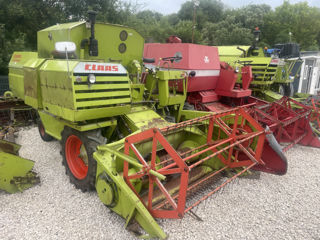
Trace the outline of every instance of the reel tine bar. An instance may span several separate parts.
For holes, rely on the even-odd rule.
[[[242,108],[237,108],[227,111],[208,115],[166,127],[161,129],[154,128],[126,137],[124,153],[129,156],[132,151],[142,167],[140,171],[134,174],[129,175],[130,162],[124,161],[123,175],[126,182],[129,186],[137,195],[154,217],[163,218],[182,218],[185,213],[217,191],[222,187],[237,177],[257,164],[265,165],[261,158],[265,137],[265,130]],[[169,136],[186,128],[201,124],[206,127],[206,143],[195,147],[186,151],[175,150],[168,140]],[[202,197],[200,200],[186,208],[186,202],[187,192],[221,172],[229,168],[237,168],[242,166],[242,170],[206,196]],[[192,174],[198,171],[202,171],[200,167],[207,161],[213,159],[222,162],[224,166],[211,172],[206,172],[201,178],[194,180]],[[140,178],[148,179],[148,193],[144,196],[140,196],[134,187],[130,180]],[[137,144],[152,141],[151,161],[147,162],[139,151]],[[156,164],[157,154],[160,149],[164,149],[168,154],[168,158]],[[159,176],[164,176],[175,181],[177,187],[174,192],[169,187],[170,183],[159,178]],[[162,199],[158,202],[154,187],[158,187],[158,192],[162,193]],[[241,130],[246,125],[251,125],[251,132]],[[250,144],[255,140],[255,144]]]

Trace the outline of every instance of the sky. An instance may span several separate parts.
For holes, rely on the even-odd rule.
[[[141,8],[140,10],[150,10],[159,12],[165,15],[167,14],[176,13],[179,11],[181,4],[182,4],[188,0],[126,0],[129,2],[136,3],[140,4]],[[276,7],[280,5],[282,5],[283,1],[281,0],[237,0],[239,1],[231,0],[221,0],[222,2],[232,8],[236,8],[245,6],[251,4],[267,4],[271,6],[272,7]],[[307,1],[309,4],[309,6],[315,6],[320,8],[320,1],[318,0],[290,0],[290,3],[293,4],[298,2],[302,2]]]

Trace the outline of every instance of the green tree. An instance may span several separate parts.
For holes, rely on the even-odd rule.
[[[308,50],[318,48],[320,28],[320,9],[315,7],[310,7],[307,2],[305,2],[294,4],[290,4],[289,1],[285,1],[281,6],[277,7],[273,13],[266,17],[266,25],[263,30],[265,39],[271,44],[280,43],[277,41],[282,41],[286,42],[289,41],[289,32],[293,33],[292,34],[292,40],[293,40],[300,44],[301,50]]]
[[[272,11],[271,7],[269,5],[263,4],[259,4],[261,5],[249,5],[242,8],[237,9],[233,10],[230,10],[226,12],[226,16],[234,16],[235,18],[235,22],[240,23],[242,27],[250,29],[254,29],[256,27],[263,28],[265,24],[265,17],[269,15]]]
[[[125,12],[130,3],[122,5],[120,1],[116,0],[61,0],[57,1],[63,6],[63,11],[67,16],[69,21],[73,21],[86,20],[87,18],[87,14],[88,10],[93,10],[98,12],[97,20],[112,23],[117,23],[121,22],[122,18],[125,15],[120,14],[120,10],[123,6],[123,11]]]
[[[184,20],[186,21],[180,21],[174,28],[174,35],[179,36],[177,37],[181,38],[182,42],[189,43],[193,42],[192,41],[192,29],[193,25],[192,21],[188,21]],[[198,43],[198,44],[202,42],[202,36],[200,32],[196,29],[194,31],[194,43]]]
[[[61,6],[58,1],[20,0],[12,0],[10,1],[0,0],[0,11],[1,39],[2,44],[0,52],[0,74],[6,74],[8,62],[11,56],[13,51],[24,50],[35,50],[37,45],[37,31],[41,29],[57,23],[60,19],[64,20],[65,16],[61,10]]]
[[[215,23],[207,22],[203,29],[202,34],[203,34],[204,42],[209,45],[250,45],[252,42],[252,34],[250,29],[242,27],[241,24],[236,22],[235,17],[229,15],[225,20]]]
[[[212,22],[212,23],[220,21],[224,13],[224,5],[221,1],[217,0],[199,0],[199,6],[196,7],[196,14],[197,28],[201,30],[204,26],[206,22]],[[193,21],[194,3],[193,1],[187,1],[186,3],[182,4],[182,5],[178,13],[179,18],[182,20],[186,20]]]

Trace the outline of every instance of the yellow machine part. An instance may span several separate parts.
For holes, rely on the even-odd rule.
[[[14,193],[19,191],[21,192],[26,189],[32,187],[34,184],[39,183],[39,177],[37,177],[36,173],[32,172],[32,169],[34,165],[33,161],[19,157],[18,154],[20,147],[19,145],[2,140],[0,140],[0,189],[4,190],[9,193]]]

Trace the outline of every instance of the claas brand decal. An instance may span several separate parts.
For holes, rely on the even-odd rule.
[[[86,64],[85,67],[86,72],[87,70],[91,71],[89,70],[96,71],[94,70],[101,71],[110,71],[117,72],[119,71],[118,66],[102,65],[90,64]]]
[[[103,63],[85,62],[82,62],[78,63],[73,72],[77,75],[82,74],[89,75],[87,74],[93,73],[97,75],[127,75],[127,71],[126,70],[121,64],[107,63]]]

